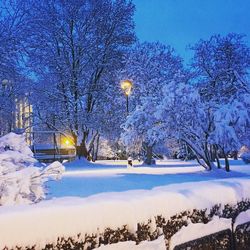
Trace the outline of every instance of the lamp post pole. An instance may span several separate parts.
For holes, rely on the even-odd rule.
[[[129,113],[129,97],[130,96],[126,95],[126,107],[127,117]]]
[[[130,115],[129,114],[129,95],[131,94],[132,86],[133,86],[132,82],[128,80],[125,80],[121,82],[121,88],[123,91],[125,95],[126,99],[126,116]],[[127,167],[131,167],[133,166],[132,159],[133,158],[128,157]]]
[[[129,113],[129,95],[131,94],[131,90],[133,85],[131,81],[127,80],[125,80],[121,82],[121,87],[126,97],[126,113],[127,117]]]

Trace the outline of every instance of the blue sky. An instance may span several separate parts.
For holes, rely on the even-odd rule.
[[[132,0],[136,6],[135,20],[137,37],[142,41],[159,41],[163,43],[168,44],[175,48],[177,53],[179,54],[187,60],[191,56],[191,52],[186,51],[186,46],[189,44],[193,44],[201,38],[206,39],[215,34],[226,34],[230,32],[243,33],[247,35],[245,39],[250,46],[250,0]]]

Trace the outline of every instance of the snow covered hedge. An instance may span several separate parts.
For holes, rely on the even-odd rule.
[[[64,170],[64,168],[61,163],[55,162],[46,167],[44,167],[38,163],[36,159],[34,159],[33,154],[29,147],[26,144],[24,135],[18,135],[14,133],[10,133],[0,138],[0,205],[27,204],[40,201],[45,198],[44,182],[51,178],[56,179],[60,178],[61,174]]]
[[[118,242],[131,241],[138,243],[146,240],[151,241],[156,239],[163,234],[168,248],[172,237],[185,226],[198,223],[207,223],[216,217],[223,218],[231,218],[233,223],[240,212],[250,209],[250,183],[248,178],[231,178],[224,180],[199,182],[198,184],[192,183],[182,183],[177,185],[158,187],[151,190],[135,190],[123,192],[99,194],[84,198],[67,197],[43,201],[37,204],[24,206],[0,207],[0,249],[36,249],[93,249],[103,245],[113,244]],[[227,240],[222,236],[223,241]]]
[[[47,242],[46,244],[13,245],[7,246],[0,244],[0,247],[6,250],[14,249],[23,250],[21,249],[30,250],[40,249],[45,250],[62,250],[77,249],[88,250],[95,249],[101,246],[113,244],[115,250],[115,244],[121,242],[129,241],[139,244],[146,241],[154,241],[163,235],[165,240],[166,248],[171,250],[198,249],[204,249],[205,245],[209,249],[231,249],[232,245],[232,237],[236,240],[235,244],[240,246],[240,248],[235,247],[234,249],[246,249],[248,242],[250,242],[250,233],[248,229],[250,222],[250,200],[240,202],[235,205],[215,205],[211,210],[190,210],[184,211],[168,218],[161,216],[157,216],[148,220],[146,223],[138,223],[134,231],[127,225],[114,229],[107,227],[103,232],[99,231],[92,234],[78,232],[80,233],[70,237],[65,236],[57,237],[56,241]],[[232,235],[232,222],[234,226],[233,236]]]

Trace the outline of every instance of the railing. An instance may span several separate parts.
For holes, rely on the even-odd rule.
[[[33,145],[31,148],[34,154],[34,157],[38,160],[42,162],[51,162],[57,160],[62,162],[64,160],[72,160],[74,159],[76,155],[76,151],[74,147],[66,148],[51,148],[47,147],[39,148],[39,146]]]

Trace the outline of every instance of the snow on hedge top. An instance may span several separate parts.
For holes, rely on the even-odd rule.
[[[249,210],[242,212],[237,216],[234,226],[234,228],[235,230],[237,226],[250,222],[250,208]]]
[[[209,235],[228,229],[231,229],[232,220],[230,219],[220,218],[216,216],[216,217],[213,218],[213,220],[206,224],[200,223],[191,223],[187,226],[183,226],[177,233],[172,236],[170,243],[170,250],[174,249],[175,246],[180,245],[187,242]]]

